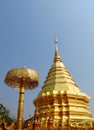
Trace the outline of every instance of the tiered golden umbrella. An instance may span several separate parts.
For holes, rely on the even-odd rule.
[[[32,89],[38,86],[39,80],[39,74],[35,71],[31,69],[25,68],[17,68],[9,71],[8,72],[5,78],[5,83],[9,86],[15,88],[19,88],[20,92],[19,93],[19,100],[18,109],[17,124],[17,130],[22,130],[23,113],[24,105],[24,95],[25,89]]]

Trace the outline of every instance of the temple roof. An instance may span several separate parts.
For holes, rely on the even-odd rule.
[[[48,93],[50,94],[57,93],[61,93],[62,91],[62,94],[65,90],[67,93],[73,94],[76,94],[85,96],[89,98],[85,93],[81,92],[78,86],[72,77],[67,68],[66,68],[61,60],[61,57],[60,57],[57,45],[57,38],[55,41],[56,45],[55,46],[55,54],[53,63],[49,71],[43,86],[42,89],[38,95],[38,99],[41,95],[42,97],[43,92],[44,94]]]

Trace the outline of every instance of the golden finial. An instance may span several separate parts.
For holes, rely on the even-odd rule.
[[[58,47],[57,46],[58,40],[56,36],[54,41],[55,43],[55,55],[54,62],[61,61],[58,51]]]
[[[56,36],[54,41],[56,45],[58,42],[58,40]]]

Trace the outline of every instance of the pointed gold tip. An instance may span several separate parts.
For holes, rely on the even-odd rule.
[[[58,42],[58,40],[56,36],[54,41],[56,45]]]

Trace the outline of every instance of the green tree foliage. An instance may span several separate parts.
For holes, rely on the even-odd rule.
[[[4,123],[11,124],[12,123],[14,119],[12,118],[14,117],[10,117],[10,112],[4,105],[0,103],[0,119],[4,120],[6,122]]]

